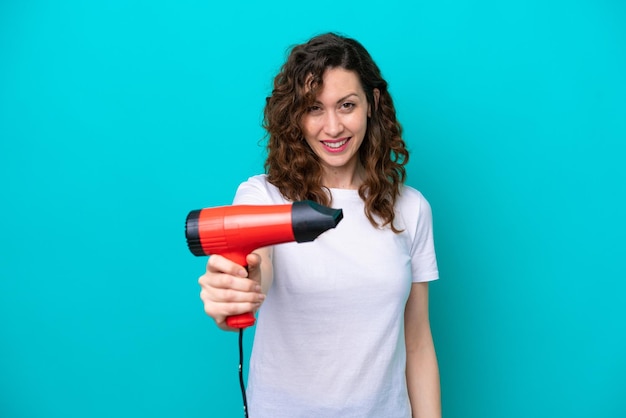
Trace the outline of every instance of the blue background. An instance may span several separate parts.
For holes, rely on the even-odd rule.
[[[264,155],[261,116],[264,99],[289,46],[331,29],[356,38],[368,48],[388,79],[411,152],[407,183],[423,191],[433,207],[441,280],[431,286],[431,314],[441,371],[445,417],[626,417],[625,223],[624,219],[626,116],[626,5],[617,0],[378,2],[227,2],[211,5],[206,1],[4,1],[0,5],[0,416],[14,418],[51,417],[241,417],[238,386],[236,335],[219,332],[202,310],[197,282],[207,260],[191,256],[184,242],[184,219],[189,210],[230,203],[238,183],[261,171]],[[247,333],[245,350],[249,353],[252,334]]]

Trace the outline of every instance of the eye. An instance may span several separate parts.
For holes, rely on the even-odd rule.
[[[309,107],[308,106],[307,111],[309,113],[319,113],[321,111],[321,107],[317,105],[313,105]]]
[[[349,111],[353,109],[356,105],[354,103],[350,102],[345,102],[341,104],[341,109],[344,110]]]

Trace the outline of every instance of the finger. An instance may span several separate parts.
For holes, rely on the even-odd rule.
[[[227,317],[256,311],[259,307],[261,303],[245,303],[219,303],[205,304],[204,308],[206,314],[214,319],[218,324],[224,322]]]
[[[227,291],[223,291],[216,289],[203,289],[200,293],[200,297],[203,303],[205,312],[216,321],[218,325],[224,321],[226,316],[236,315],[247,312],[255,312],[260,307],[266,295],[254,293]]]
[[[263,293],[254,291],[250,292],[246,291],[239,291],[231,289],[205,288],[201,291],[200,298],[206,303],[260,303],[265,299],[265,295]]]
[[[200,280],[201,289],[200,297],[205,304],[212,303],[237,303],[241,302],[258,303],[262,302],[265,298],[260,285],[253,281],[248,279],[233,278],[232,276],[223,276],[224,282],[220,284],[218,279],[210,283],[203,282],[203,276]]]
[[[261,280],[261,269],[262,259],[260,255],[252,253],[247,256],[248,270],[248,278],[260,284]]]
[[[241,303],[229,303],[215,305],[217,310],[226,317],[231,316],[238,315],[255,311],[260,305],[260,303],[247,303],[243,302]]]
[[[199,277],[198,282],[201,287],[208,290],[213,289],[226,289],[243,292],[261,292],[261,289],[258,283],[247,278],[243,278],[221,273],[207,273]]]
[[[224,273],[229,274],[235,276],[243,277],[247,277],[247,273],[246,269],[242,266],[230,260],[225,257],[216,254],[209,257],[207,264],[206,272],[220,273]]]
[[[248,263],[248,269],[254,269],[259,268],[261,263],[262,259],[260,255],[255,253],[250,253],[252,254],[248,254],[246,258],[246,262]]]

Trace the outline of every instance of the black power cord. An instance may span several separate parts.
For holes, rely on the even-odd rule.
[[[244,413],[244,418],[248,418],[248,412],[246,392],[243,374],[243,334],[244,328],[240,328],[239,335],[239,379],[242,396]]]

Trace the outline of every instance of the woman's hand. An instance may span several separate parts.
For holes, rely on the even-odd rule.
[[[262,279],[261,268],[262,256],[253,252],[247,256],[248,270],[226,258],[219,255],[211,255],[207,263],[206,271],[198,280],[201,287],[200,297],[204,304],[204,309],[207,315],[214,319],[220,329],[233,331],[237,329],[227,326],[226,317],[255,311],[259,308],[265,297],[262,291],[261,283]]]

